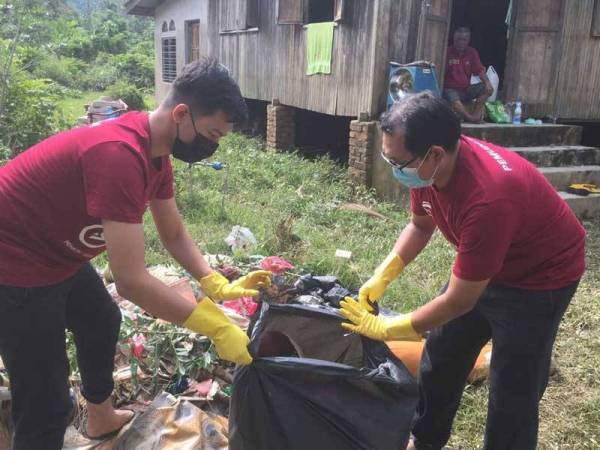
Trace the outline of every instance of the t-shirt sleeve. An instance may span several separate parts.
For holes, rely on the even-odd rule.
[[[174,196],[173,179],[173,172],[171,162],[168,156],[163,159],[163,169],[164,173],[161,181],[155,196],[155,198],[163,200],[169,199]]]
[[[423,216],[427,215],[427,214],[422,205],[422,201],[421,197],[418,193],[419,189],[410,189],[410,197],[411,209],[412,213],[418,216]]]
[[[457,255],[453,269],[454,275],[461,279],[469,281],[482,281],[492,278],[501,270],[509,248],[512,242],[518,226],[519,216],[512,203],[508,200],[498,200],[491,203],[473,207],[463,221],[458,247]]]
[[[86,202],[87,212],[91,217],[129,223],[141,223],[146,206],[144,197],[146,176],[143,167],[143,163],[126,144],[117,142],[107,142],[95,146],[87,150],[81,157],[81,162]]]
[[[481,62],[479,54],[477,50],[476,49],[472,49],[471,58],[471,65],[472,71],[474,75],[478,75],[485,71],[485,68]]]

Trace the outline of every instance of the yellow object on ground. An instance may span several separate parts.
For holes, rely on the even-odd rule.
[[[243,297],[256,297],[260,293],[255,288],[268,288],[271,284],[271,272],[262,270],[250,272],[250,273],[230,283],[228,279],[218,272],[215,271],[199,280],[200,285],[204,293],[213,299],[218,301],[236,299]]]
[[[251,364],[252,358],[248,351],[247,346],[249,342],[249,338],[237,325],[233,324],[210,298],[205,297],[197,306],[188,318],[183,325],[193,331],[206,336],[213,342],[220,357],[226,360],[239,364]]]
[[[590,194],[600,194],[600,189],[596,185],[592,184],[572,184],[567,188],[567,192],[577,195],[586,196]]]
[[[426,340],[424,339],[418,342],[402,341],[388,341],[386,344],[398,359],[402,361],[412,375],[416,377],[419,371],[420,363]],[[492,348],[492,344],[487,344],[482,349],[468,377],[468,383],[474,383],[487,378],[489,374],[491,356]]]
[[[381,341],[388,340],[406,340],[410,341],[421,340],[421,336],[413,329],[411,318],[411,314],[407,314],[394,317],[387,317],[377,316],[369,312],[360,303],[349,297],[340,302],[341,307],[340,311],[351,323],[341,323],[345,329],[363,335],[372,339]]]
[[[384,293],[387,287],[403,270],[405,265],[401,257],[392,251],[382,263],[378,266],[373,275],[368,281],[363,284],[359,291],[359,303],[370,312],[374,310],[373,305]]]

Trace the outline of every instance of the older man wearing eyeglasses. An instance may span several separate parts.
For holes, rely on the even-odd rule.
[[[532,450],[536,447],[538,427],[538,405],[547,385],[552,348],[560,321],[574,294],[584,270],[585,231],[573,213],[535,166],[513,152],[486,142],[462,136],[459,119],[447,103],[428,93],[420,93],[396,104],[382,117],[383,157],[392,166],[394,177],[410,189],[412,219],[400,234],[392,251],[360,290],[358,303],[350,298],[342,302],[342,312],[348,320],[344,328],[378,340],[413,340],[429,331],[420,369],[420,403],[409,449],[440,449],[447,443],[466,379],[482,347],[492,338],[493,344],[490,371],[490,392],[484,448],[498,450]],[[437,227],[456,250],[456,258],[447,285],[438,296],[412,313],[393,318],[382,318],[373,314],[374,306],[387,287],[426,246]]]

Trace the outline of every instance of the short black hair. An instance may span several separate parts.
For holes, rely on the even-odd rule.
[[[446,151],[451,152],[455,149],[461,133],[461,124],[459,118],[446,101],[435,96],[429,90],[416,94],[410,95],[395,104],[381,116],[380,125],[382,131],[388,134],[403,133],[405,140],[405,147],[412,155],[423,157],[432,145],[442,146]]]
[[[213,58],[203,57],[186,65],[174,81],[166,101],[168,105],[173,106],[184,102],[196,113],[200,115],[211,115],[216,113],[220,110],[224,112],[230,122],[242,124],[248,120],[248,109],[239,87],[226,67]]]
[[[454,34],[459,33],[471,33],[471,29],[467,26],[460,26],[455,29]]]

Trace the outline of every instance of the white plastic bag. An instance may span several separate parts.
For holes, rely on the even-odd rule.
[[[499,77],[493,66],[489,66],[488,70],[487,71],[487,76],[491,83],[494,90],[492,94],[488,99],[487,101],[492,102],[496,101],[497,97],[498,90],[499,84]]]
[[[252,250],[257,244],[257,240],[251,231],[247,228],[239,225],[235,225],[232,229],[229,235],[225,238],[225,242],[230,246],[232,250],[242,250],[248,252]]]

